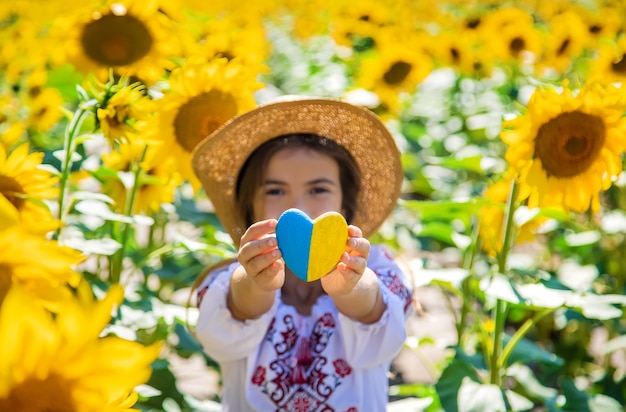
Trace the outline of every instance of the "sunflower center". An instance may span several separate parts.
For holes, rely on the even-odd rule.
[[[560,56],[565,55],[569,47],[571,40],[568,38],[561,42],[561,43],[557,51],[557,56]]]
[[[177,142],[187,151],[191,152],[199,142],[209,135],[225,122],[237,114],[237,104],[233,96],[219,91],[211,91],[194,97],[181,106],[174,120],[174,128]]]
[[[590,26],[588,30],[590,34],[594,35],[598,34],[602,32],[603,28],[602,26],[597,24],[594,24]]]
[[[0,399],[0,410],[5,411],[15,411],[50,412],[75,412],[77,409],[72,398],[70,389],[71,387],[66,380],[54,375],[50,375],[44,380],[39,380],[31,378],[12,388],[7,398]]]
[[[525,49],[525,42],[523,38],[517,37],[513,39],[512,40],[509,45],[509,49],[513,56],[516,56]]]
[[[564,178],[575,176],[587,170],[597,157],[604,143],[606,131],[604,123],[599,117],[575,111],[561,114],[542,125],[539,129],[535,141],[535,156],[541,160],[544,169],[548,175]]]
[[[481,19],[479,18],[472,18],[468,20],[467,20],[465,24],[466,28],[471,29],[475,29],[479,27],[481,23]]]
[[[383,76],[385,83],[392,85],[396,85],[402,83],[406,78],[412,69],[412,65],[406,62],[402,61],[398,61],[393,64],[390,67]]]
[[[4,175],[0,175],[0,195],[3,195],[10,203],[16,207],[16,209],[20,210],[24,203],[24,199],[20,195],[24,193],[22,186],[14,179],[8,176]]]
[[[87,56],[99,64],[110,67],[130,65],[139,60],[148,54],[153,44],[153,38],[144,24],[134,16],[128,15],[117,16],[109,14],[91,22],[86,25],[81,37],[81,44]]]
[[[620,60],[616,62],[611,64],[611,68],[613,72],[621,74],[626,74],[626,55],[622,55],[621,59]]]
[[[451,48],[450,48],[449,52],[453,62],[458,63],[460,60],[460,53],[458,49],[454,47],[453,47]]]

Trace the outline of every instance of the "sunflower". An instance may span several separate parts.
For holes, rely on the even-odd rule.
[[[356,45],[355,43],[363,39],[376,38],[379,31],[385,27],[391,25],[394,21],[395,14],[393,4],[385,4],[389,2],[373,0],[366,0],[353,3],[341,2],[337,3],[336,9],[331,17],[331,34],[337,44],[352,47]]]
[[[614,44],[604,44],[599,48],[597,57],[592,61],[589,74],[589,79],[593,78],[602,79],[607,82],[622,83],[626,81],[626,37],[622,37]]]
[[[574,59],[580,56],[590,40],[590,34],[581,18],[575,13],[569,10],[552,17],[548,23],[545,38],[544,54],[538,59],[538,68],[542,71],[547,71],[554,70],[558,73],[564,73],[572,64]]]
[[[529,101],[527,113],[514,119],[504,122],[501,137],[508,147],[505,157],[526,189],[521,191],[522,198],[528,199],[528,207],[560,206],[567,210],[583,212],[589,210],[596,211],[600,208],[599,198],[600,192],[609,188],[614,180],[622,172],[622,155],[626,147],[626,119],[623,115],[626,104],[626,95],[624,88],[594,82],[585,84],[576,96],[565,81],[560,94],[553,89],[536,90]]]
[[[542,37],[534,22],[533,17],[530,13],[519,8],[511,7],[503,7],[492,12],[486,15],[483,26],[481,31],[485,47],[493,52],[495,59],[503,63],[529,64],[533,62],[542,55]]]
[[[485,22],[489,13],[478,9],[472,9],[470,13],[459,16],[453,13],[443,13],[439,19],[438,25],[440,29],[433,37],[432,41],[424,43],[424,48],[435,58],[435,63],[441,66],[454,68],[464,75],[475,76],[489,76],[493,69],[495,60],[494,51],[485,45]]]
[[[20,117],[20,109],[22,104],[16,96],[14,92],[7,87],[0,86],[0,142],[7,150],[20,142],[26,132],[26,126],[24,122]]]
[[[149,0],[108,0],[104,6],[58,18],[53,23],[51,33],[65,48],[65,59],[71,63],[82,73],[94,73],[99,80],[106,81],[111,67],[118,76],[132,76],[150,85],[164,77],[166,71],[175,67],[171,58],[179,54],[179,47],[173,21],[159,9],[159,1]]]
[[[598,2],[593,9],[587,6],[579,5],[573,5],[571,6],[581,18],[586,27],[589,34],[589,47],[595,47],[599,41],[610,40],[617,38],[622,29],[623,25],[624,8],[621,6],[606,4],[600,4],[603,2]]]
[[[256,79],[257,73],[236,59],[216,58],[207,63],[201,59],[191,59],[182,67],[173,71],[170,80],[171,91],[160,100],[158,113],[160,136],[163,142],[164,155],[174,160],[176,169],[182,177],[192,183],[195,190],[199,190],[200,184],[191,167],[191,152],[199,142],[232,117],[255,107],[254,92],[262,86]]]
[[[113,286],[101,301],[93,301],[84,293],[66,303],[60,312],[53,316],[41,306],[34,304],[27,293],[17,286],[11,288],[0,308],[0,337],[3,343],[0,347],[0,411],[72,411],[89,412],[130,411],[137,398],[134,387],[147,381],[151,373],[150,363],[158,356],[160,345],[145,346],[113,336],[99,337],[109,320],[112,309],[122,301],[123,294],[120,286]]]
[[[58,227],[58,221],[54,219],[48,208],[42,201],[56,198],[59,194],[56,185],[59,179],[41,167],[44,154],[40,152],[29,153],[29,143],[24,143],[15,148],[12,152],[8,153],[4,146],[0,144],[0,195],[7,199],[18,211],[22,225],[32,231],[43,234]]]
[[[242,22],[236,18],[202,20],[196,24],[194,28],[185,32],[193,32],[191,37],[183,42],[183,56],[192,57],[200,57],[207,61],[217,57],[224,57],[230,60],[237,57],[243,64],[255,66],[258,72],[267,71],[264,62],[269,58],[270,48],[270,42],[260,21],[249,18]]]
[[[433,41],[424,46],[428,54],[433,56],[434,61],[438,66],[451,67],[463,75],[474,76],[491,72],[494,59],[492,51],[485,47],[477,47],[476,39],[472,36],[467,34],[465,29],[461,28],[454,29],[452,28],[443,31],[434,36]]]
[[[140,83],[135,83],[128,85],[117,85],[105,86],[106,90],[102,93],[103,98],[99,106],[96,111],[98,122],[103,135],[108,139],[111,144],[117,141],[125,141],[129,134],[135,134],[153,113],[152,106],[152,102],[145,93],[145,87]]]
[[[325,0],[315,0],[304,2],[297,0],[284,0],[282,6],[282,10],[273,16],[279,26],[285,24],[285,13],[281,11],[287,10],[291,24],[293,25],[291,31],[296,39],[304,42],[317,36],[330,34],[330,22],[334,21],[333,16],[333,7]],[[354,6],[358,6],[361,2],[354,4]]]
[[[135,174],[135,167],[139,167],[138,182],[138,187],[134,198],[132,214],[144,213],[149,214],[159,211],[161,204],[173,201],[176,187],[180,184],[179,175],[173,170],[171,158],[162,159],[156,156],[161,152],[151,144],[131,136],[129,140],[121,144],[111,153],[102,155],[104,166],[115,173],[96,173],[96,177],[102,181],[102,191],[115,200],[116,210],[121,213],[126,213],[127,199],[130,188],[126,187],[120,177],[120,173]]]
[[[426,52],[422,45],[428,42],[427,35],[410,31],[388,29],[378,34],[375,41],[376,47],[365,56],[359,65],[355,80],[356,87],[365,89],[378,95],[383,105],[391,112],[397,111],[401,103],[402,96],[414,93],[418,85],[431,71],[433,67],[433,60]]]
[[[13,224],[0,230],[0,301],[11,285],[18,284],[30,293],[37,300],[51,308],[69,296],[67,286],[79,283],[80,275],[73,271],[72,266],[81,262],[84,258],[80,253],[72,249],[61,246],[56,242],[25,231],[20,224]],[[4,210],[2,215],[7,215]]]
[[[63,117],[63,113],[62,109],[64,102],[61,92],[55,88],[47,87],[43,88],[33,88],[29,90],[28,97],[22,100],[28,105],[30,112],[26,122],[29,128],[37,132],[47,132],[59,122]]]

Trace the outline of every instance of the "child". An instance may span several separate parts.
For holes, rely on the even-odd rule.
[[[220,364],[223,381],[223,408],[228,411],[385,411],[388,400],[388,371],[391,362],[402,346],[406,337],[405,322],[412,309],[412,292],[403,274],[388,252],[367,240],[391,213],[397,201],[403,176],[398,150],[392,137],[378,117],[366,109],[337,100],[298,98],[264,105],[232,119],[198,145],[193,154],[193,167],[213,205],[216,213],[238,248],[237,259],[209,270],[198,289],[199,316],[195,334],[207,353]],[[288,208],[299,208],[313,219],[327,211],[341,212],[349,224],[345,253],[332,271],[317,281],[305,282],[290,272],[283,262],[274,234],[278,217]]]

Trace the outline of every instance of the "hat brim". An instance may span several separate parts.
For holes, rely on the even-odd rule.
[[[368,109],[335,99],[315,98],[284,101],[266,104],[231,119],[198,144],[192,153],[192,166],[213,205],[216,214],[236,245],[247,228],[246,222],[237,215],[235,192],[238,175],[244,163],[253,152],[265,142],[279,136],[296,133],[313,133],[333,140],[348,150],[356,161],[361,174],[362,187],[357,201],[358,209],[351,223],[361,228],[366,237],[373,235],[394,209],[400,194],[403,175],[399,151],[393,138],[378,116]]]

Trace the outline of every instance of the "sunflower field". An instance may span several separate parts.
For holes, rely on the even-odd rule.
[[[371,241],[387,244],[408,267],[417,289],[435,288],[449,305],[455,336],[452,344],[427,331],[409,335],[405,350],[420,357],[428,347],[440,347],[446,356],[429,365],[430,382],[392,381],[390,398],[417,400],[408,411],[624,411],[626,400],[626,174],[623,170],[626,147],[626,4],[620,0],[360,0],[278,0],[259,2],[223,0],[17,0],[0,2],[0,412],[86,411],[220,411],[220,369],[194,339],[195,306],[194,283],[205,267],[237,253],[191,170],[191,152],[197,143],[229,119],[277,96],[292,94],[341,98],[370,108],[384,120],[401,148],[405,179],[397,209]],[[182,381],[193,368],[207,385],[193,392]]]

